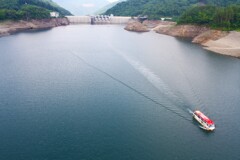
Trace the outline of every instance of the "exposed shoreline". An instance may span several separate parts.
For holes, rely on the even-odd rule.
[[[221,54],[235,57],[240,58],[240,32],[232,31],[225,36],[219,39],[215,40],[210,40],[205,43],[201,44],[203,45],[205,49]]]
[[[192,39],[192,42],[200,44],[206,49],[213,52],[224,55],[240,58],[240,32],[232,31],[228,32],[226,31],[214,30],[203,26],[187,25],[175,25],[177,24],[169,25],[164,25],[160,24],[152,30],[156,32],[161,34],[165,34],[176,37],[181,37],[188,38]]]
[[[54,18],[50,19],[34,20],[25,21],[23,20],[17,21],[6,21],[0,22],[0,37],[5,36],[7,36],[21,31],[36,30],[51,28],[59,26],[69,25],[69,20],[68,22],[67,18]]]
[[[127,30],[135,32],[141,32],[141,28],[146,27],[146,31],[152,30],[156,32],[156,33],[168,35],[175,37],[188,38],[192,40],[192,43],[195,43],[200,44],[206,49],[213,52],[224,55],[240,58],[240,32],[233,31],[229,32],[217,30],[214,30],[204,26],[188,25],[175,25],[177,24],[173,22],[159,21],[145,21],[141,24],[132,25],[135,22],[131,22],[130,26],[129,23],[126,28],[129,28],[125,30]]]

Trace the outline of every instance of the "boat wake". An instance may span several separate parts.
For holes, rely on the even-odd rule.
[[[148,80],[152,86],[153,86],[161,93],[161,97],[168,99],[168,100],[171,104],[173,106],[178,110],[180,108],[185,112],[187,112],[186,107],[189,106],[188,103],[187,103],[180,98],[180,96],[176,95],[164,81],[156,74],[140,62],[131,58],[125,54],[121,51],[117,49],[112,46],[112,50],[119,55],[125,59],[131,66]]]
[[[191,110],[191,109],[187,108],[188,111],[192,116],[194,112]]]
[[[133,91],[138,94],[152,102],[161,107],[164,108],[169,111],[188,121],[190,121],[192,120],[183,115],[179,113],[175,110],[162,104],[156,100],[152,98],[138,90],[127,84],[121,80],[116,78],[108,73],[102,70],[91,64],[79,56],[75,53],[74,52],[70,52],[71,54],[91,68],[107,76],[113,80],[119,83]]]
[[[148,68],[145,65],[138,61],[125,54],[125,53],[113,46],[109,44],[109,46],[114,52],[120,56],[127,62],[139,73],[145,77],[148,81],[154,87],[161,93],[161,97],[163,97],[168,100],[169,103],[168,107],[171,108],[183,116],[182,110],[183,111],[188,114],[187,107],[191,107],[190,106],[186,101],[187,100],[182,100],[179,95],[175,94],[165,82],[156,74]]]
[[[193,101],[190,103],[196,104],[194,105],[195,107],[191,109],[194,110],[198,109],[196,108],[197,106],[199,110],[200,109],[205,112],[207,112],[205,106],[204,108],[204,103],[201,99],[199,95],[195,89],[194,88],[192,84],[190,79],[189,79],[187,75],[184,71],[183,66],[182,67],[181,63],[175,63],[177,66],[177,68],[182,75],[185,79],[186,85],[187,83],[186,88],[187,86],[192,96],[191,100]],[[176,61],[181,62],[184,61],[181,58],[177,60],[176,59],[176,57],[171,54],[172,55],[171,58]],[[191,114],[193,114],[192,110],[190,113]],[[190,108],[190,105],[189,106]]]
[[[182,100],[175,94],[174,94],[168,86],[161,78],[148,68],[142,64],[138,61],[128,58],[130,57],[124,56],[123,56],[130,65],[134,67],[133,68],[143,75],[154,87],[158,89],[158,91],[159,91],[165,95],[165,97],[176,105],[179,106],[185,106],[186,102],[185,104],[183,100]]]

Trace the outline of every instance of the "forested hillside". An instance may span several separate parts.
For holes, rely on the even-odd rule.
[[[64,16],[65,15],[71,15],[71,13],[50,0],[0,0],[0,20],[13,19],[11,20],[24,19],[35,19],[48,18],[50,17],[49,13],[51,12],[49,11],[56,11],[60,13],[60,15]]]
[[[175,17],[180,16],[185,11],[191,7],[196,6],[206,5],[225,6],[232,4],[240,4],[240,0],[127,0],[129,1],[119,3],[111,9],[107,10],[105,14],[112,14],[120,16],[131,16],[146,15],[151,19],[160,19],[160,17],[168,17],[166,16]]]
[[[213,28],[218,28],[226,30],[240,29],[240,5],[231,5],[226,7],[206,6],[197,6],[189,9],[185,12],[181,16],[178,21],[178,24],[190,24],[205,25],[209,26]]]

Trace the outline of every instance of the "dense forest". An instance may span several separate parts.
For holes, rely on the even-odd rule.
[[[179,24],[189,24],[205,25],[209,26],[213,28],[220,28],[226,30],[240,29],[240,5],[231,5],[226,7],[206,6],[200,6],[194,7],[189,9],[181,15],[178,21]]]
[[[146,15],[151,19],[160,19],[160,17],[177,17],[184,13],[188,8],[195,6],[199,6],[208,4],[209,5],[220,6],[224,7],[233,4],[240,4],[240,0],[128,0],[118,4],[112,8],[106,11],[105,14],[113,14],[117,16],[131,16]]]
[[[67,15],[71,15],[71,13],[63,8],[57,5],[57,4],[50,0],[0,0],[0,20],[4,20],[9,19],[13,20],[24,19],[26,20],[31,19],[35,19],[50,18],[50,11],[55,11],[59,12],[61,16]]]
[[[178,16],[190,6],[195,4],[199,1],[195,0],[127,0],[129,1],[122,2],[118,4],[112,8],[108,10],[107,10],[105,14],[112,14],[120,16],[131,16],[146,15],[151,19],[158,19],[162,16]]]

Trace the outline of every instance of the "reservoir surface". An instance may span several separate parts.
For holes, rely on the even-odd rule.
[[[20,33],[6,37],[0,38],[0,160],[7,160],[237,160],[240,156],[239,150],[240,146],[240,60],[235,58],[220,55],[204,50],[201,46],[193,44],[186,40],[150,32],[142,34],[124,31],[123,26],[107,25],[72,25],[41,31]],[[201,129],[196,121],[192,119],[190,112],[199,109],[216,123],[216,128],[215,132],[207,132]]]

